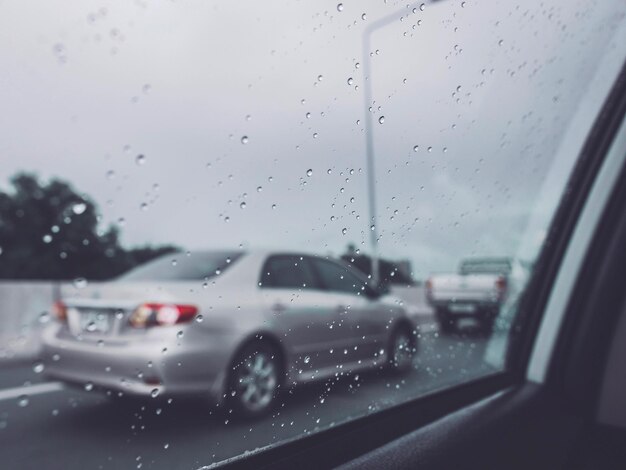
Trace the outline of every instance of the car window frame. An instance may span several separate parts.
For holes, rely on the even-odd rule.
[[[562,263],[582,212],[625,116],[626,84],[626,60],[619,67],[618,73],[602,103],[579,153],[577,164],[573,170],[547,232],[545,243],[531,269],[525,291],[519,302],[519,307],[509,333],[509,345],[507,349],[505,361],[507,367],[518,372],[521,376],[526,377],[540,327]]]

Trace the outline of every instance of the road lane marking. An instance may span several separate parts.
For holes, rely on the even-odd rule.
[[[64,390],[63,384],[59,382],[47,382],[49,383],[36,384],[34,385],[18,387],[0,390],[0,401],[15,399],[24,395],[31,396],[60,391]]]

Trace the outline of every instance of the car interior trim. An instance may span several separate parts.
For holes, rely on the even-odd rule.
[[[626,158],[626,128],[623,122],[616,139],[606,157],[592,188],[568,245],[549,298],[545,312],[533,348],[527,370],[527,379],[540,383],[544,382],[561,324],[583,260],[601,216],[603,208],[609,198],[616,183],[622,166]],[[595,90],[586,96],[586,104],[582,104],[569,131],[580,132],[583,139],[588,133],[582,131],[583,121],[589,121],[599,114],[599,110],[591,115],[590,108],[601,102],[596,95],[599,88],[605,91],[605,97],[618,75],[617,71],[610,83],[605,83],[608,74],[604,73],[594,79],[601,81],[603,86],[594,83],[589,89]],[[621,70],[622,63],[617,61],[609,53],[604,61],[610,58],[609,63],[605,63],[601,68],[606,67],[612,70]],[[621,28],[619,36],[626,40],[626,28]],[[562,150],[570,152],[574,150],[568,147]],[[571,143],[573,139],[565,138]]]

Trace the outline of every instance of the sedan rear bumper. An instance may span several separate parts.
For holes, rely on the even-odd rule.
[[[45,330],[42,339],[42,349],[41,358],[45,365],[45,374],[48,378],[62,381],[72,385],[105,389],[126,394],[145,397],[190,394],[205,396],[215,402],[219,402],[223,394],[224,377],[229,357],[223,344],[203,344],[201,348],[164,341],[136,341],[123,344],[109,344],[63,337],[57,334],[59,329]]]

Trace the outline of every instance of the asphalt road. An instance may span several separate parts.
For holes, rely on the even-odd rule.
[[[0,366],[0,468],[13,469],[81,470],[96,469],[196,469],[245,452],[334,425],[356,416],[364,415],[419,395],[483,374],[487,370],[482,361],[486,340],[477,337],[439,336],[436,332],[423,335],[414,370],[400,377],[379,371],[343,377],[338,382],[313,384],[297,388],[284,397],[284,402],[273,415],[257,422],[243,422],[232,419],[226,412],[210,407],[202,401],[153,400],[129,403],[113,401],[96,392],[64,388],[56,383],[45,383],[30,363]]]

